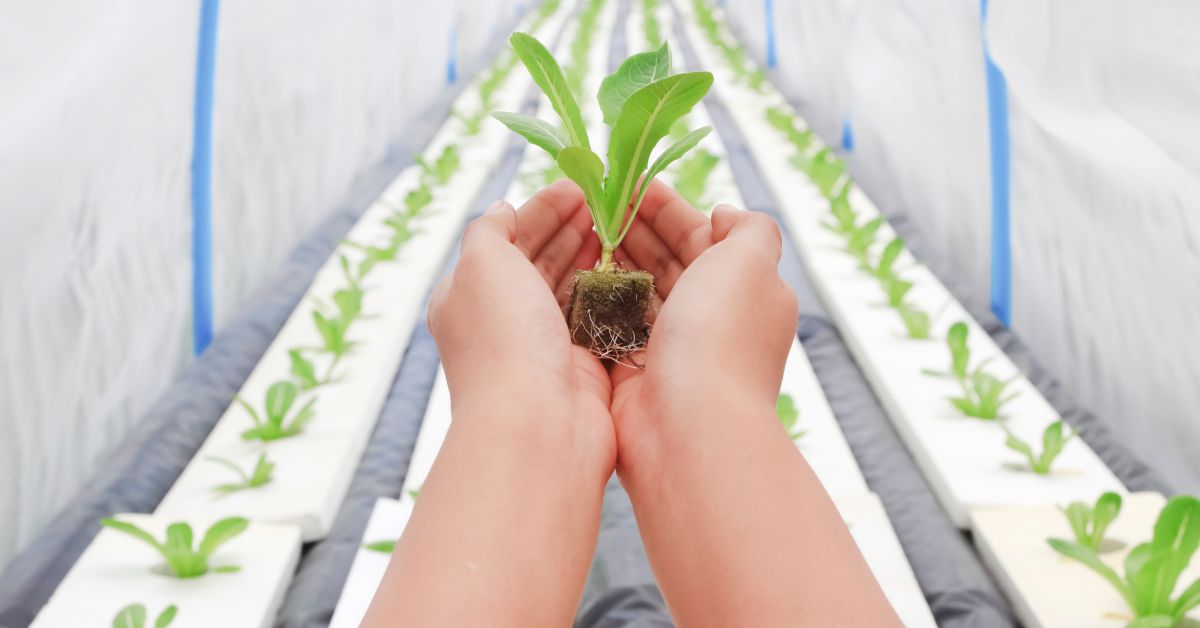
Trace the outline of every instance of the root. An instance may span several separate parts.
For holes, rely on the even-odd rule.
[[[628,337],[617,329],[597,322],[591,312],[587,312],[589,325],[578,324],[572,332],[583,331],[589,340],[589,349],[591,353],[601,360],[609,360],[627,367],[639,369],[644,369],[646,365],[636,363],[631,360],[627,362],[621,361],[631,354],[645,348],[646,338]]]

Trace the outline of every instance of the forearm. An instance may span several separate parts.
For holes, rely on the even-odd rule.
[[[475,421],[457,416],[422,492],[364,625],[461,626],[566,626],[573,618],[594,549],[604,486],[613,464],[597,460],[577,433],[567,428],[570,417],[514,416],[509,420]]]
[[[713,393],[693,395],[695,402],[634,425],[618,426],[620,457],[618,471],[633,503],[650,560],[666,600],[679,625],[830,626],[876,626],[899,625],[842,520],[822,486],[764,403],[717,398]]]

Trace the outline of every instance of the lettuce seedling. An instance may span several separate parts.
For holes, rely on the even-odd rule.
[[[949,373],[926,370],[925,373],[932,376],[943,376],[950,375],[959,380],[965,380],[968,376],[970,356],[970,350],[967,342],[969,329],[965,322],[959,321],[950,326],[946,335],[946,342],[951,358],[951,364]]]
[[[830,211],[834,219],[833,223],[822,222],[822,225],[834,233],[843,236],[850,236],[858,227],[858,215],[851,205],[848,198],[850,186],[843,186],[837,195],[830,200]]]
[[[218,547],[245,531],[249,524],[247,519],[240,517],[229,517],[214,523],[207,531],[197,547],[193,547],[193,532],[191,526],[183,521],[170,524],[167,529],[165,542],[160,543],[152,534],[131,523],[109,518],[101,519],[101,525],[141,540],[156,549],[165,561],[168,574],[180,579],[194,578],[206,574],[209,570],[209,559]],[[241,567],[231,566],[214,567],[213,571],[223,573],[238,571]]]
[[[794,429],[799,417],[799,411],[792,396],[785,393],[778,396],[776,404],[776,413],[777,417],[792,440],[796,440],[804,436],[806,432],[803,430]]]
[[[924,340],[930,338],[931,324],[931,316],[915,306],[906,303],[902,303],[894,308],[901,319],[909,338],[919,340]]]
[[[802,169],[807,171],[810,178],[826,198],[831,198],[843,176],[845,169],[844,163],[833,154],[831,148],[824,147],[807,161],[807,167]]]
[[[643,36],[648,46],[655,47],[661,45],[664,41],[661,31],[661,26],[657,16],[658,0],[642,0],[643,16]]]
[[[574,341],[602,357],[618,359],[644,346],[650,332],[645,318],[653,296],[653,277],[641,271],[623,271],[614,267],[613,253],[626,235],[653,179],[694,147],[712,130],[707,126],[670,145],[651,163],[651,154],[676,121],[688,114],[706,95],[714,80],[710,72],[671,73],[671,56],[666,43],[657,50],[634,55],[623,62],[618,70],[604,79],[597,95],[605,124],[611,128],[606,164],[592,151],[581,110],[558,63],[541,43],[525,33],[514,33],[509,41],[564,125],[562,129],[534,117],[498,111],[492,115],[533,144],[547,151],[564,173],[582,189],[601,244],[600,259],[594,271],[577,271],[567,321]]]
[[[284,380],[272,384],[266,393],[264,411],[266,415],[265,421],[251,405],[239,397],[235,397],[236,401],[250,414],[255,426],[246,430],[240,435],[243,440],[259,440],[266,442],[294,436],[302,432],[314,414],[313,407],[317,398],[312,398],[298,410],[290,421],[286,420],[297,396],[296,386],[292,382]]]
[[[146,607],[141,604],[132,604],[119,611],[112,621],[112,628],[146,628],[147,612]],[[176,605],[170,605],[159,614],[155,620],[152,628],[165,628],[171,624],[177,613]]]
[[[880,281],[881,285],[887,298],[888,305],[893,308],[898,308],[902,305],[904,298],[913,286],[912,282],[907,281],[895,276],[887,276]]]
[[[802,131],[797,128],[795,118],[787,111],[779,107],[769,107],[766,111],[766,117],[769,125],[781,132],[796,149],[802,154],[809,149],[812,139],[812,130],[808,129]]]
[[[708,190],[708,179],[720,161],[719,156],[700,147],[694,154],[679,162],[674,183],[676,191],[688,201],[693,207],[700,208],[705,206],[705,196]]]
[[[1119,494],[1112,492],[1106,492],[1099,497],[1093,507],[1084,502],[1071,502],[1063,511],[1073,532],[1077,544],[1096,552],[1100,552],[1104,541],[1104,536],[1108,527],[1118,516],[1122,506],[1122,499]]]
[[[407,216],[411,218],[416,216],[433,201],[433,196],[430,188],[424,181],[416,188],[408,192],[405,197],[405,204],[407,211]]]
[[[862,267],[869,268],[868,254],[870,247],[874,244],[877,233],[885,221],[884,217],[879,216],[857,227],[848,235],[845,250],[852,256],[859,261]]]
[[[1182,575],[1200,544],[1200,500],[1190,496],[1180,495],[1170,499],[1161,511],[1155,524],[1151,541],[1134,546],[1124,561],[1124,579],[1111,567],[1101,560],[1096,550],[1076,542],[1053,538],[1048,539],[1049,546],[1064,556],[1079,562],[1101,576],[1119,592],[1136,617],[1128,626],[1132,628],[1169,628],[1181,625],[1188,611],[1200,605],[1200,579],[1192,583],[1177,596],[1172,597]]]
[[[896,237],[884,248],[876,265],[868,269],[873,276],[882,282],[896,277],[895,263],[904,247],[904,242],[901,238]]]
[[[308,391],[316,388],[328,382],[322,380],[317,377],[316,372],[315,365],[303,355],[302,349],[289,349],[288,353],[291,365],[290,369],[290,373],[297,383],[301,391]]]
[[[463,125],[464,133],[468,136],[477,136],[482,130],[483,124],[486,118],[486,110],[482,110],[476,113],[468,115],[458,111],[452,112],[452,117],[457,120]]]
[[[1018,437],[1002,424],[1006,434],[1005,446],[1021,454],[1025,457],[1031,471],[1040,475],[1048,475],[1051,470],[1052,464],[1075,434],[1070,432],[1064,434],[1064,423],[1060,420],[1048,425],[1043,432],[1042,441],[1042,452],[1037,454],[1031,445]]]
[[[429,164],[422,156],[417,156],[415,162],[423,171],[423,180],[438,185],[445,185],[457,170],[460,163],[457,146],[453,145],[446,145],[433,164]]]
[[[409,490],[408,493],[414,501],[419,497],[420,491],[420,487]]]
[[[207,458],[212,462],[220,464],[234,471],[239,476],[239,481],[234,483],[227,483],[219,485],[213,488],[217,493],[228,494],[243,490],[258,488],[270,482],[276,465],[268,461],[265,453],[261,453],[249,475],[234,463],[226,459],[213,456]]]
[[[950,402],[961,412],[966,416],[986,420],[994,420],[999,417],[999,413],[1003,406],[1016,397],[1020,393],[1004,394],[1005,389],[1017,378],[1001,380],[990,374],[983,371],[981,367],[977,367],[969,376],[958,380],[963,391],[963,395],[959,397],[949,397]]]

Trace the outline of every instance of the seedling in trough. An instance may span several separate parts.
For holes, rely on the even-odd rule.
[[[414,217],[420,214],[422,210],[432,202],[433,198],[432,192],[430,188],[426,183],[422,182],[420,186],[408,192],[405,197],[405,203],[408,217]]]
[[[112,628],[146,628],[147,612],[146,607],[141,604],[132,604],[119,611],[112,621]],[[161,612],[154,621],[153,628],[165,628],[171,624],[177,613],[176,605],[170,605]]]
[[[457,146],[448,144],[431,165],[421,156],[416,157],[416,163],[422,170],[424,180],[440,186],[446,184],[457,170],[460,162]]]
[[[804,436],[805,430],[794,429],[799,417],[799,411],[792,396],[785,393],[778,396],[776,406],[776,413],[777,417],[792,440],[796,440]]]
[[[1135,616],[1128,628],[1169,628],[1181,626],[1189,610],[1200,606],[1200,580],[1195,581],[1181,591],[1178,597],[1174,595],[1180,576],[1189,564],[1200,543],[1200,500],[1190,496],[1182,495],[1171,498],[1161,512],[1154,526],[1152,539],[1133,548],[1125,560],[1123,578],[1100,558],[1096,550],[1078,543],[1061,539],[1048,539],[1048,543],[1059,553],[1084,565],[1102,577],[1119,592]]]
[[[167,574],[182,579],[199,577],[209,572],[209,559],[217,548],[245,531],[249,524],[247,519],[240,517],[229,517],[214,523],[206,532],[198,546],[193,547],[193,532],[191,526],[183,521],[168,525],[165,541],[161,543],[150,533],[131,523],[109,518],[101,519],[101,525],[139,539],[157,550],[164,560]],[[241,570],[236,565],[212,568],[217,573],[227,573]]]
[[[982,366],[975,369],[968,377],[958,380],[963,392],[962,396],[948,398],[955,407],[966,416],[986,420],[994,420],[999,418],[1001,408],[1020,393],[1004,394],[1006,389],[1016,378],[1001,380],[990,374],[983,371]]]
[[[653,278],[649,273],[617,269],[612,255],[625,236],[654,177],[693,148],[712,130],[706,127],[690,133],[664,150],[651,164],[651,154],[673,125],[705,97],[714,79],[708,72],[672,74],[670,53],[666,43],[657,50],[633,55],[603,81],[597,94],[604,121],[611,128],[606,163],[592,151],[580,108],[558,63],[541,43],[527,34],[515,33],[510,40],[516,53],[549,100],[565,128],[522,114],[498,112],[492,115],[533,144],[547,151],[566,175],[582,189],[601,244],[600,260],[594,270],[576,272],[567,318],[573,341],[603,358],[619,359],[644,346],[650,333],[646,319],[654,291]]]
[[[1099,497],[1093,507],[1084,502],[1072,502],[1063,511],[1072,530],[1076,543],[1095,552],[1101,552],[1104,544],[1106,530],[1119,514],[1122,506],[1122,499],[1119,494],[1112,492],[1106,492]]]
[[[707,206],[705,196],[708,190],[708,179],[720,161],[720,156],[701,148],[693,154],[679,163],[675,179],[675,189],[682,196],[694,207],[701,209]]]
[[[247,473],[230,460],[213,456],[209,460],[227,467],[236,473],[239,479],[237,482],[221,484],[213,488],[216,492],[226,494],[260,487],[270,482],[276,465],[268,461],[265,453],[261,453],[251,472]]]
[[[1024,456],[1031,471],[1040,475],[1048,475],[1055,459],[1059,456],[1068,442],[1075,436],[1071,431],[1064,434],[1064,423],[1060,420],[1048,425],[1043,432],[1041,453],[1035,453],[1033,446],[1018,437],[1005,427],[1006,437],[1005,446]]]
[[[863,268],[870,268],[868,254],[870,247],[874,244],[876,235],[885,221],[884,217],[879,216],[857,227],[847,235],[846,251],[857,260]]]
[[[910,339],[923,340],[930,338],[931,324],[931,318],[929,314],[920,309],[915,306],[904,303],[900,303],[895,309],[901,320]]]
[[[239,397],[235,398],[250,415],[254,422],[254,427],[246,430],[240,435],[243,440],[258,440],[268,442],[297,435],[302,432],[314,413],[313,408],[316,398],[312,398],[307,402],[288,420],[289,413],[296,400],[297,388],[292,382],[284,380],[274,383],[267,391],[265,399],[265,419],[248,403]]]

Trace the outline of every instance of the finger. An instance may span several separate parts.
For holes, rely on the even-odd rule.
[[[740,211],[727,204],[715,208],[712,217],[712,239],[714,243],[734,243],[737,247],[753,251],[758,255],[764,255],[773,264],[777,265],[781,257],[782,245],[781,233],[776,223],[767,215],[761,212]]]
[[[637,267],[651,273],[654,277],[659,293],[665,296],[669,295],[671,289],[678,280],[684,269],[684,265],[648,225],[639,220],[635,220],[618,250],[622,250],[627,258],[633,261]]]
[[[543,247],[585,206],[583,193],[577,185],[571,181],[565,179],[554,183],[542,190],[523,205],[517,213],[519,228],[516,244],[529,259],[535,258]]]
[[[452,273],[448,273],[440,280],[432,292],[429,299],[427,310],[427,326],[431,335],[436,339],[437,337],[436,324],[450,287]]]
[[[686,266],[712,244],[707,229],[710,225],[709,220],[667,185],[656,180],[650,185],[636,218],[642,220],[650,227],[673,254]]]
[[[465,254],[469,249],[483,245],[490,241],[501,240],[506,243],[511,244],[516,241],[517,233],[517,219],[514,208],[508,203],[504,201],[496,201],[485,209],[483,215],[471,221],[464,230],[462,241],[462,250]]]
[[[569,271],[579,252],[588,239],[598,240],[591,232],[593,221],[586,208],[579,208],[574,216],[558,230],[536,255],[532,261],[551,289],[557,287],[563,275]]]
[[[599,258],[601,247],[598,238],[588,237],[578,251],[574,260],[566,272],[562,273],[555,290],[555,295],[561,309],[568,305],[571,295],[571,287],[574,277],[574,270],[585,270],[594,268]]]

